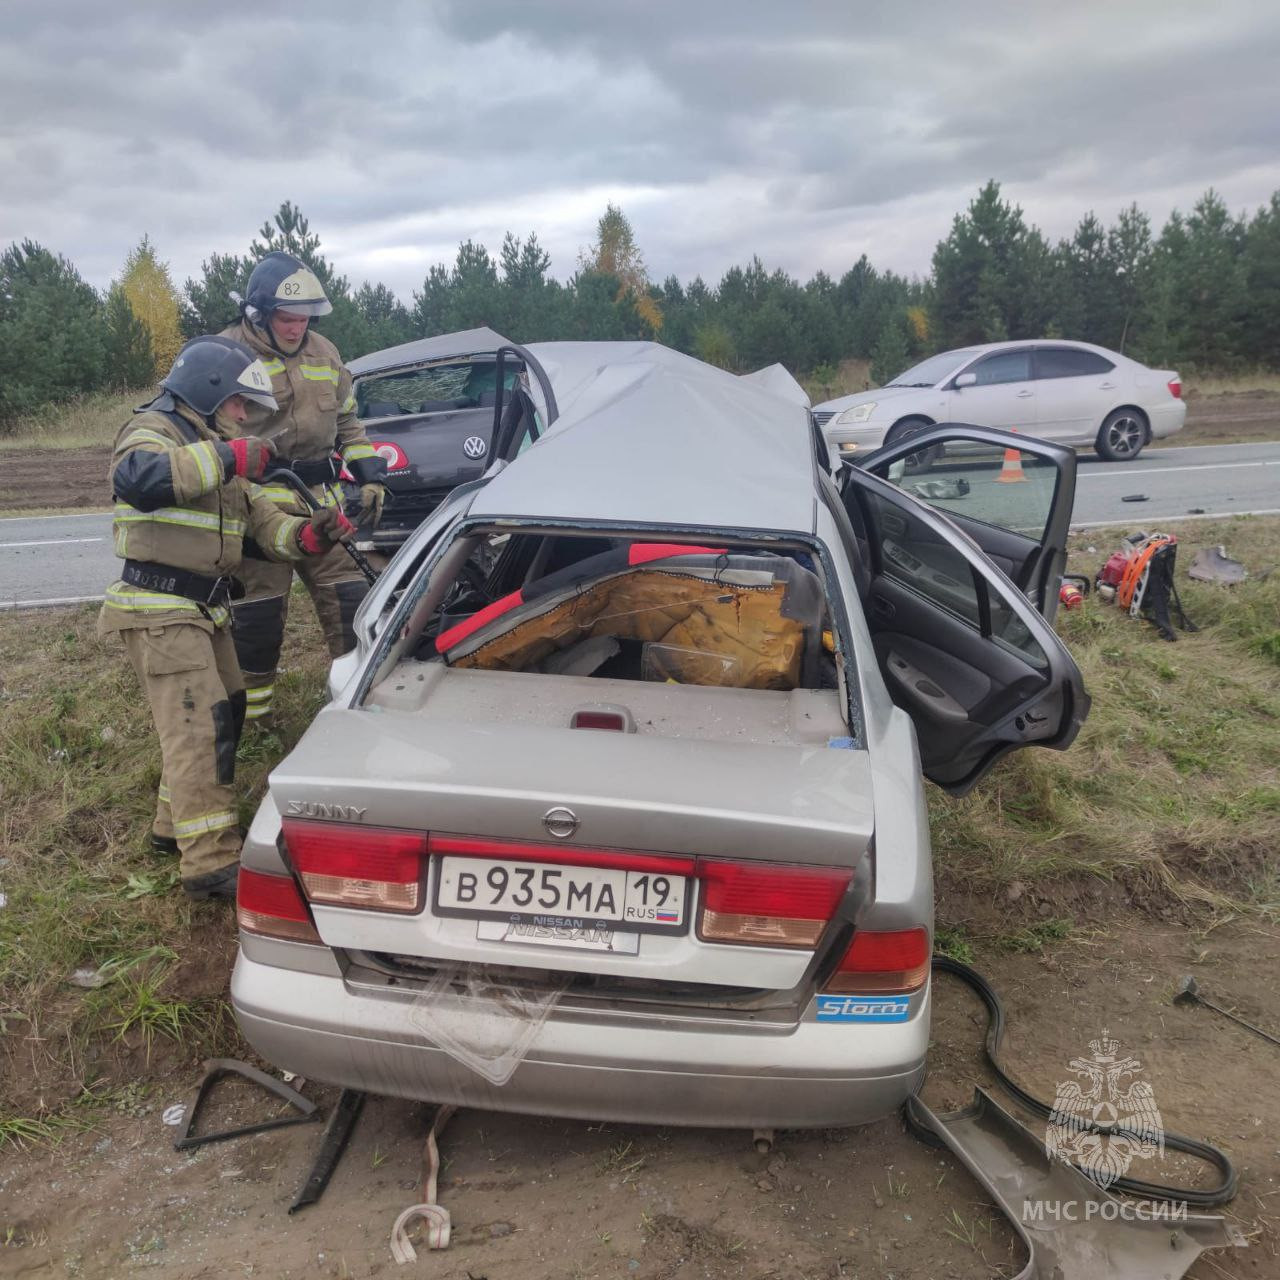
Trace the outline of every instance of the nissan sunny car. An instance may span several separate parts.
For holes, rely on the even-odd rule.
[[[329,702],[277,770],[243,847],[233,1004],[245,1036],[272,1064],[334,1085],[440,1103],[591,1119],[758,1128],[851,1125],[888,1114],[922,1083],[929,1037],[933,885],[923,779],[962,793],[1006,753],[1025,746],[1068,747],[1089,709],[1078,671],[1051,627],[1075,479],[1071,450],[977,427],[934,427],[923,440],[941,452],[960,448],[951,485],[914,494],[902,471],[916,440],[832,473],[805,404],[652,344],[579,343],[521,348],[544,430],[531,442],[499,430],[485,475],[453,491],[409,537],[357,616],[358,649],[333,664]],[[998,482],[1011,441],[1019,450],[1026,483]]]
[[[1165,438],[1181,430],[1187,415],[1180,376],[1173,370],[1153,370],[1118,353],[1085,343],[1045,340],[986,344],[940,353],[906,370],[881,388],[827,401],[813,408],[815,420],[841,455],[852,459],[932,423],[956,420],[1000,428],[1093,450],[1106,461],[1131,461],[1151,440]],[[912,459],[920,470],[934,459],[926,451]]]

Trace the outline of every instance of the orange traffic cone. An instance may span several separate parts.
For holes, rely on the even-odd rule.
[[[996,482],[1003,483],[1024,482],[1028,480],[1022,469],[1020,451],[1013,448],[1006,448],[1001,472],[996,478]],[[1016,428],[1011,429],[1016,432]]]

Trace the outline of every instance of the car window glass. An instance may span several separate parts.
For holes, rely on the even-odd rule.
[[[1037,379],[1044,379],[1104,374],[1114,369],[1114,364],[1097,353],[1069,348],[1047,348],[1037,350],[1034,355]]]
[[[877,493],[866,494],[872,542],[879,548],[879,570],[1003,645],[1014,650],[1039,669],[1048,667],[1048,657],[1009,603],[979,576],[959,547],[919,520],[913,519],[908,511]]]
[[[1001,352],[988,357],[965,371],[975,373],[978,386],[1001,384],[1029,380],[1031,376],[1030,365],[1030,351],[1022,350]]]
[[[496,384],[496,364],[490,363],[464,362],[359,378],[356,382],[357,412],[360,419],[494,405]],[[510,369],[504,380],[506,387],[514,385],[517,375],[516,369]]]
[[[968,518],[1020,533],[1037,541],[1042,540],[1052,511],[1058,475],[1052,461],[1020,450],[995,448],[962,441],[948,441],[931,448],[927,454],[908,457],[906,472],[899,479],[890,468],[876,468],[876,474],[894,483],[905,492],[950,515]]]
[[[959,349],[932,356],[893,377],[887,385],[898,386],[931,387],[952,372],[974,353],[972,349]]]

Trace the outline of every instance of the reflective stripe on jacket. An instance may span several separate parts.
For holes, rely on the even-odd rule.
[[[245,538],[252,538],[261,554],[272,560],[291,561],[305,557],[297,538],[306,520],[286,514],[248,482],[233,475],[234,458],[228,445],[195,413],[179,403],[177,413],[190,429],[186,432],[162,412],[143,410],[119,431],[111,463],[111,480],[116,499],[113,535],[116,554],[122,558],[170,566],[213,578],[234,573],[241,563]],[[108,588],[98,628],[104,631],[159,625],[172,621],[195,621],[214,628],[226,625],[230,613],[222,606],[203,606],[181,596],[154,591],[117,581]]]
[[[296,352],[285,356],[272,345],[267,331],[245,320],[224,330],[222,335],[244,343],[260,357],[272,381],[272,391],[279,407],[274,413],[247,424],[243,431],[270,439],[280,457],[311,461],[323,460],[337,451],[359,484],[382,480],[387,464],[373,448],[358,421],[352,379],[333,343],[309,329]],[[287,507],[300,510],[296,496],[281,488],[274,500]],[[320,485],[312,491],[328,505],[333,499],[326,499]]]

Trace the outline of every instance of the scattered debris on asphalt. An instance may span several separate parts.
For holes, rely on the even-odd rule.
[[[1123,496],[1120,501],[1128,503],[1145,502],[1149,500],[1149,496],[1145,494],[1132,494]]]

